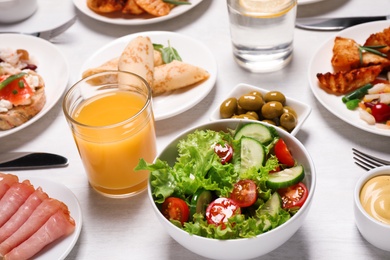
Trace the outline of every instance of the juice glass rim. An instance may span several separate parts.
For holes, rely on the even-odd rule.
[[[116,70],[108,70],[100,72],[88,76],[79,80],[72,85],[66,93],[63,99],[62,106],[63,111],[66,118],[73,124],[87,128],[96,129],[103,129],[114,128],[124,124],[126,124],[134,120],[148,108],[151,103],[152,99],[152,90],[148,82],[142,77],[132,72]],[[69,112],[67,106],[67,101],[71,95],[76,90],[78,84],[89,79],[97,76],[103,74],[108,74],[110,73],[114,73],[118,74],[122,73],[127,74],[134,76],[140,80],[145,86],[147,90],[147,98],[145,103],[141,109],[135,114],[125,120],[117,123],[101,126],[93,126],[86,124],[80,122],[74,119]],[[114,83],[106,83],[101,85],[110,85],[119,84],[116,82]]]

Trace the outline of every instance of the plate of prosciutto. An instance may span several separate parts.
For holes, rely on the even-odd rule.
[[[27,259],[31,258],[43,260],[56,259],[64,259],[70,252],[77,241],[81,231],[82,223],[82,218],[81,209],[77,199],[70,189],[63,185],[46,179],[33,177],[26,180],[20,180],[16,175],[0,173],[0,258],[5,257],[5,259]]]

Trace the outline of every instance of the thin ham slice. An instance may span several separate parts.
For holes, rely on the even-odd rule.
[[[17,176],[15,175],[3,173],[0,172],[0,199],[2,198],[7,191],[14,183],[18,183],[19,181]]]
[[[62,202],[52,198],[48,198],[41,203],[33,212],[31,215],[21,227],[4,241],[0,245],[0,259],[13,249],[27,239],[43,226],[43,224],[55,213],[60,210],[65,212],[69,212],[67,206]]]
[[[41,228],[25,241],[23,243],[16,247],[4,256],[4,260],[19,260],[28,259],[35,255],[47,245],[60,238],[68,235],[75,230],[75,221],[71,217],[69,213],[62,210],[58,210],[54,215],[52,215],[49,219]]]
[[[18,229],[23,225],[26,220],[30,217],[33,212],[44,200],[48,198],[48,195],[43,191],[41,187],[38,187],[19,208],[16,212],[0,229],[0,243],[1,243],[10,236]]]
[[[0,227],[9,220],[12,216],[26,200],[35,190],[33,186],[27,179],[21,183],[16,183],[11,186],[0,200]]]

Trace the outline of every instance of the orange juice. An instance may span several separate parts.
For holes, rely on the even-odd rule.
[[[91,185],[94,189],[103,194],[112,197],[125,196],[139,192],[145,189],[147,185],[148,171],[134,171],[139,159],[143,158],[147,161],[152,162],[156,154],[156,139],[153,116],[150,104],[145,107],[148,99],[142,95],[129,91],[116,90],[112,92],[102,93],[85,100],[76,107],[71,116],[78,124],[73,126],[73,132],[76,143]]]

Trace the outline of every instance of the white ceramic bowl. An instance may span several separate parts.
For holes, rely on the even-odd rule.
[[[211,113],[210,120],[215,121],[213,120],[218,120],[222,119],[220,115],[220,106],[222,102],[228,98],[234,97],[238,99],[241,95],[246,94],[252,91],[257,91],[263,94],[265,94],[271,90],[262,89],[262,88],[244,83],[240,83],[233,88]],[[295,110],[297,114],[297,118],[298,122],[295,128],[291,132],[292,135],[296,135],[296,134],[300,129],[305,121],[311,113],[311,107],[306,104],[294,99],[290,98],[286,96],[286,104]]]
[[[0,23],[12,23],[21,21],[28,18],[29,17],[37,10],[38,6],[37,0],[0,0]]]
[[[363,174],[358,181],[355,187],[354,194],[354,207],[355,221],[358,228],[363,237],[370,243],[376,247],[386,251],[390,251],[390,225],[382,223],[371,216],[365,211],[360,201],[360,192],[363,186],[367,181],[376,176],[383,175],[390,175],[390,166],[385,166],[381,167],[375,168]]]
[[[249,259],[264,255],[272,251],[280,246],[288,240],[302,225],[309,211],[315,190],[316,176],[314,165],[310,156],[305,148],[295,137],[276,127],[277,132],[285,141],[292,153],[295,159],[304,166],[305,172],[305,177],[303,181],[306,185],[309,191],[308,197],[303,207],[290,220],[278,227],[270,231],[252,238],[244,239],[218,240],[192,235],[174,225],[162,215],[153,200],[150,183],[148,187],[148,194],[149,198],[152,203],[154,211],[158,219],[173,239],[189,250],[197,254],[207,258],[228,260]],[[211,122],[191,128],[176,137],[158,156],[161,160],[166,161],[172,166],[175,163],[177,155],[177,147],[178,141],[184,138],[190,133],[194,132],[197,129],[209,129],[217,131],[231,129],[235,129],[240,123],[251,122],[247,120],[231,119],[224,119]]]

